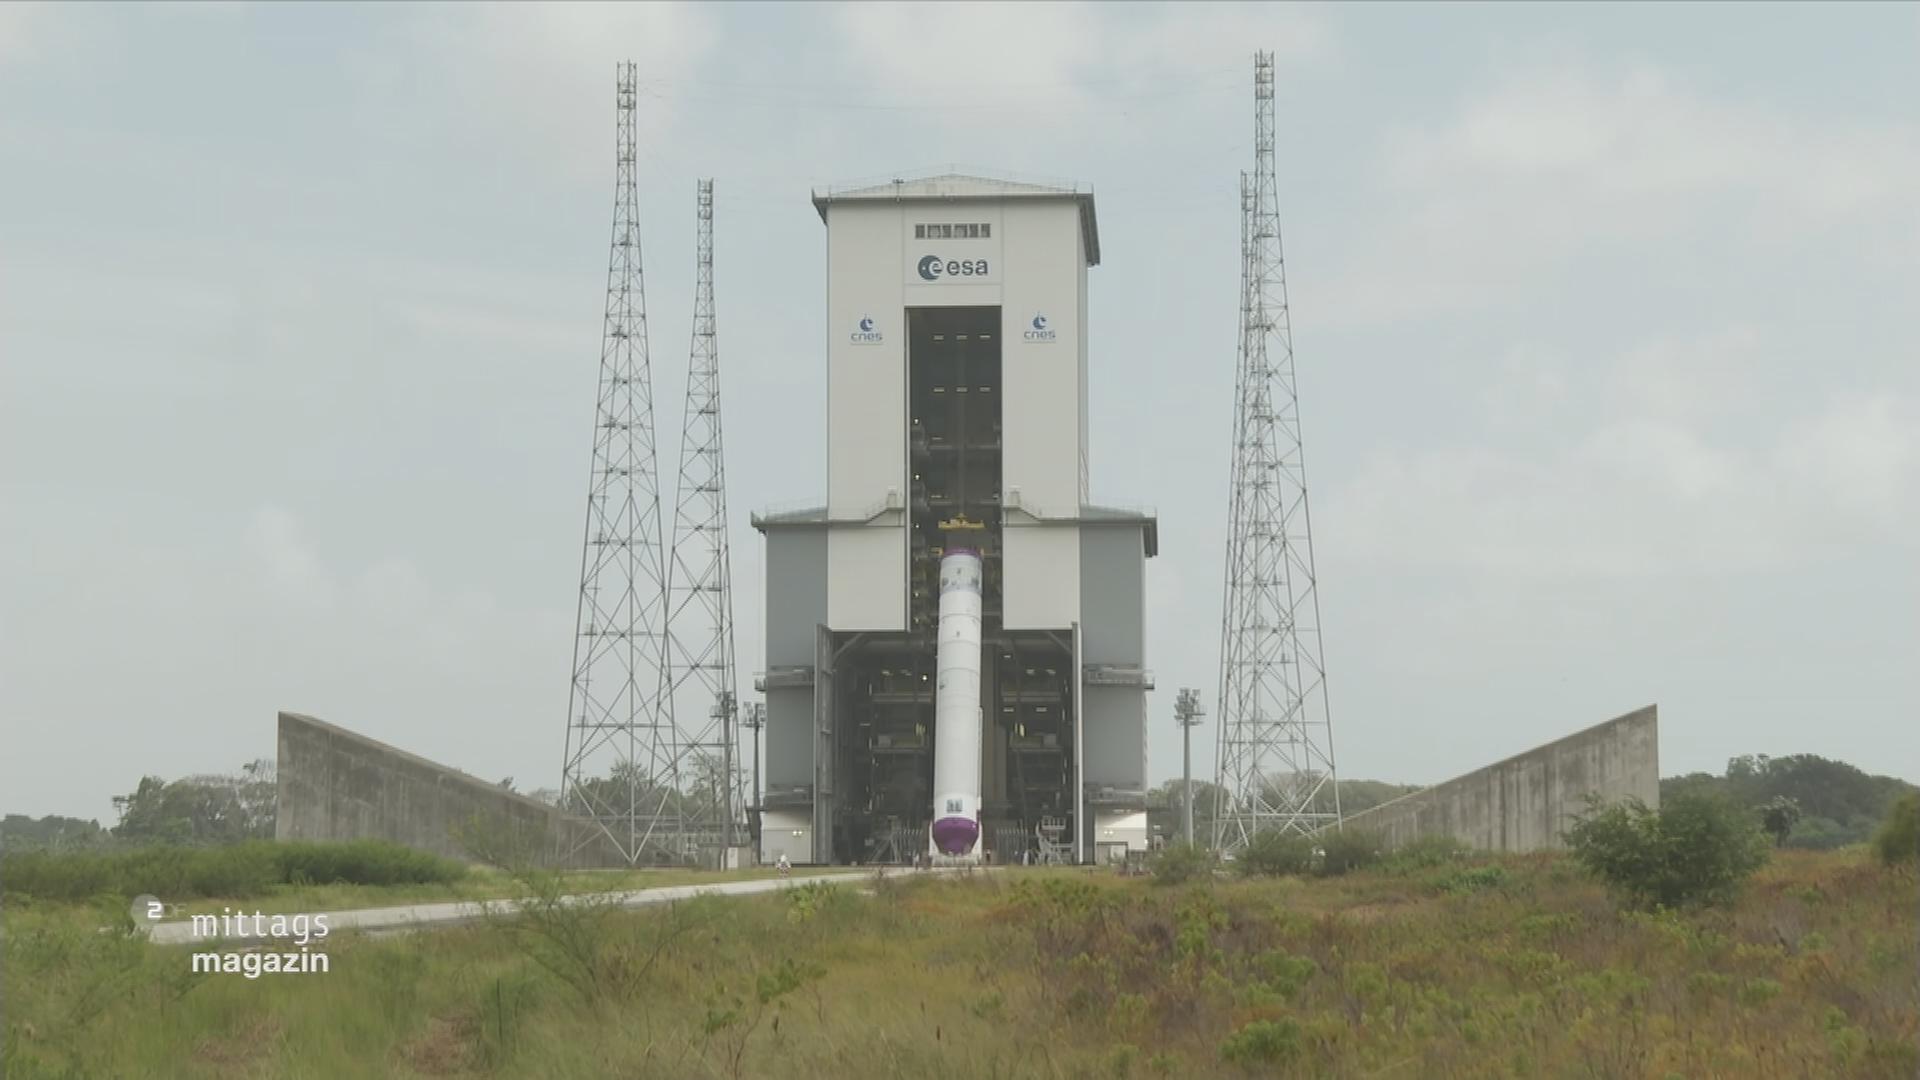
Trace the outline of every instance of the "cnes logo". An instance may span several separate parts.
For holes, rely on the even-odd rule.
[[[850,343],[857,345],[873,345],[880,344],[883,340],[883,334],[877,328],[876,322],[869,315],[863,315],[859,320],[854,331],[850,335]]]
[[[1057,334],[1050,326],[1048,318],[1043,314],[1036,314],[1031,321],[1029,328],[1023,334],[1023,340],[1032,343],[1053,343],[1057,338]]]
[[[988,259],[945,259],[935,255],[926,255],[917,264],[918,275],[924,280],[930,282],[952,277],[984,276],[990,273]]]

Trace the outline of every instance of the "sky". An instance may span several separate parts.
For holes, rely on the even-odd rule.
[[[1345,777],[1433,783],[1651,702],[1661,707],[1661,772],[1718,771],[1733,754],[1812,752],[1920,781],[1920,198],[1920,8],[1911,5],[1349,6],[48,6],[0,5],[0,811],[103,818],[140,777],[228,771],[273,752],[276,711],[302,711],[521,790],[558,785],[613,196],[614,64],[632,58],[642,77],[640,195],[660,457],[672,476],[690,338],[695,180],[716,182],[716,288],[742,687],[761,666],[762,549],[748,512],[825,496],[824,236],[811,188],[960,167],[1092,186],[1104,261],[1089,273],[1093,498],[1158,509],[1161,556],[1149,563],[1150,779],[1178,775],[1177,688],[1216,689],[1238,279],[1237,174],[1252,163],[1252,50],[1277,53],[1277,166],[1338,768]],[[1197,730],[1195,773],[1212,775],[1215,731]]]

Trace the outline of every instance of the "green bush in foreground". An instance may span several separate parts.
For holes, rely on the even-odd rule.
[[[0,880],[7,894],[76,903],[108,894],[128,898],[145,893],[172,899],[202,896],[247,896],[262,892],[278,879],[278,868],[262,843],[216,848],[159,846],[111,851],[37,852],[8,853],[0,863]]]
[[[1895,803],[1887,819],[1874,838],[1874,850],[1884,862],[1891,864],[1902,861],[1920,860],[1920,794],[1909,794]]]
[[[1490,864],[1473,867],[1459,867],[1449,870],[1436,879],[1435,884],[1440,891],[1453,895],[1465,895],[1506,885],[1511,877],[1502,865]]]
[[[1468,856],[1472,849],[1451,835],[1425,835],[1417,838],[1390,851],[1381,859],[1381,869],[1390,872],[1404,872],[1430,869],[1451,864]]]
[[[1271,830],[1258,833],[1238,855],[1234,864],[1237,872],[1243,876],[1268,876],[1305,875],[1313,869],[1315,858],[1315,844],[1311,838],[1295,833]]]
[[[329,884],[384,885],[453,882],[467,873],[463,864],[383,841],[361,840],[344,842],[251,842],[227,846],[201,848],[164,845],[109,851],[9,852],[0,861],[0,879],[7,894],[63,902],[76,902],[109,895],[127,898],[148,893],[171,901],[200,897],[242,897],[258,895],[279,884]]]
[[[1303,1049],[1302,1033],[1299,1024],[1289,1017],[1275,1021],[1257,1020],[1244,1026],[1226,1038],[1218,1049],[1222,1060],[1253,1071],[1300,1057]]]
[[[1210,880],[1216,863],[1216,856],[1212,850],[1196,845],[1176,843],[1166,846],[1153,860],[1151,865],[1154,884],[1175,885],[1197,880],[1202,881]]]
[[[1323,876],[1335,876],[1371,866],[1379,860],[1384,843],[1380,834],[1366,830],[1349,828],[1322,834],[1319,838],[1322,852],[1319,870]]]
[[[323,884],[341,883],[360,885],[446,884],[463,878],[467,871],[463,863],[381,840],[358,840],[343,842],[296,841],[264,845],[276,862],[279,882]]]
[[[1674,907],[1725,902],[1767,858],[1770,844],[1751,815],[1722,798],[1701,794],[1680,795],[1658,811],[1635,799],[1603,807],[1590,797],[1588,811],[1565,836],[1576,861],[1635,904],[1648,907]]]

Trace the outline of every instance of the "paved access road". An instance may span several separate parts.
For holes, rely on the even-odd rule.
[[[503,900],[446,902],[311,913],[306,915],[325,914],[328,931],[353,930],[377,933],[450,926],[479,920],[490,914],[511,915],[520,907],[520,900]],[[735,896],[770,892],[814,882],[862,885],[872,874],[821,874],[817,873],[741,881],[650,888],[607,894],[616,906],[627,908],[664,903],[705,895]],[[240,946],[287,940],[246,934],[195,934],[191,918],[155,923],[147,932],[154,943],[172,945],[202,944],[217,940]],[[937,873],[969,872],[973,867],[935,868],[924,870],[893,868],[884,871],[888,876]],[[580,895],[566,897],[567,902],[582,902],[590,896]]]

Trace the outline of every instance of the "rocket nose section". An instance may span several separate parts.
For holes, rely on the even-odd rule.
[[[946,817],[935,822],[932,831],[935,844],[942,853],[949,855],[966,854],[971,850],[979,835],[979,823],[964,817]]]

